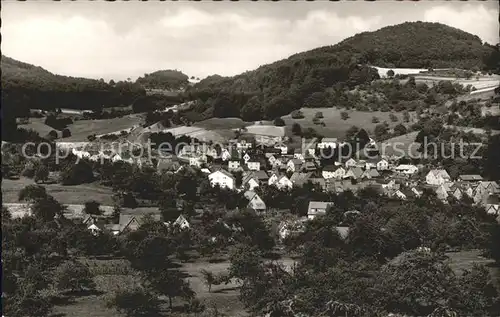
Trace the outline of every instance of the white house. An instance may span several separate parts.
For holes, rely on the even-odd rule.
[[[198,157],[190,157],[189,160],[189,164],[190,166],[194,166],[198,168],[201,168],[202,162],[200,158]]]
[[[244,178],[243,183],[242,181],[244,187],[248,186],[249,190],[253,191],[256,187],[259,187],[259,182],[257,178],[252,175],[248,175],[250,176]]]
[[[305,162],[305,159],[303,154],[301,153],[294,153],[294,159],[297,159],[303,161],[301,162]]]
[[[337,146],[338,140],[335,138],[324,138],[317,144],[317,148],[321,149],[332,148],[330,149],[335,149]]]
[[[400,164],[402,165],[398,165],[395,169],[396,172],[401,173],[407,175],[412,175],[418,172],[418,167],[414,165],[410,164]]]
[[[379,161],[376,164],[377,171],[378,170],[380,171],[387,170],[389,169],[389,162],[387,160],[383,159]]]
[[[301,160],[297,159],[292,159],[288,161],[287,166],[287,171],[294,172],[299,171],[303,163]]]
[[[274,148],[278,149],[282,155],[286,155],[288,152],[288,147],[282,144],[277,144],[279,145],[275,145]]]
[[[323,178],[328,179],[332,179],[332,178],[336,179],[340,179],[344,177],[346,173],[346,171],[343,167],[339,166],[325,166],[323,169],[322,174]]]
[[[231,154],[228,149],[223,149],[221,153],[221,158],[223,161],[227,161],[231,158]]]
[[[426,176],[426,183],[432,185],[441,185],[443,184],[451,181],[451,178],[445,169],[432,169]]]
[[[250,148],[252,148],[252,143],[245,140],[239,140],[236,144],[236,146],[237,150],[242,151],[242,150],[246,150]]]
[[[270,155],[268,158],[268,162],[272,165],[274,165],[275,161],[276,161],[276,157],[274,155]]]
[[[245,155],[243,157],[244,162],[247,163],[248,163],[248,162],[251,158],[249,154],[247,153],[245,153]]]
[[[260,162],[249,162],[251,161],[247,162],[247,166],[249,170],[257,171],[260,170]]]
[[[437,198],[441,200],[445,200],[449,197],[446,187],[442,184],[438,186],[435,191]]]
[[[329,206],[333,205],[333,202],[309,201],[311,202],[309,202],[307,218],[310,220],[314,219],[317,216],[326,214],[326,211]]]
[[[279,178],[277,174],[276,173],[272,173],[268,180],[268,185],[272,185],[278,182]]]
[[[235,180],[232,174],[224,170],[219,170],[209,174],[209,176],[208,177],[212,186],[218,185],[222,188],[234,189],[235,185]]]
[[[240,162],[238,161],[229,161],[228,164],[228,170],[231,171],[236,170],[240,168]]]
[[[186,229],[190,228],[190,224],[189,223],[183,215],[181,215],[183,214],[179,215],[177,219],[174,221],[173,225],[176,226],[180,227],[182,229]]]
[[[284,176],[282,176],[275,184],[278,188],[279,189],[291,189],[293,188],[293,184],[288,177]]]
[[[266,209],[266,205],[264,201],[260,198],[260,196],[253,191],[249,190],[244,193],[245,198],[249,201],[247,207],[256,211],[265,211]]]

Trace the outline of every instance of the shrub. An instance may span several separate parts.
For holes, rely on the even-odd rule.
[[[274,125],[277,126],[284,126],[286,125],[284,121],[281,117],[279,117],[274,120]]]
[[[375,116],[372,118],[372,123],[376,123],[375,124],[380,122],[379,118]]]
[[[300,119],[304,118],[304,116],[302,112],[303,111],[298,110],[294,110],[291,114],[291,117],[294,119]]]
[[[347,120],[349,118],[349,114],[346,112],[344,111],[340,113],[342,120]]]
[[[79,262],[65,262],[58,267],[55,272],[55,281],[57,289],[61,290],[80,291],[87,290],[91,290],[95,289],[95,284],[92,278],[93,277],[88,267]]]
[[[62,130],[62,136],[63,138],[70,137],[71,135],[71,133],[69,129],[67,128],[66,128]]]

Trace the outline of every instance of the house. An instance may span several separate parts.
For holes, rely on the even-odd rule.
[[[408,197],[409,196],[402,191],[403,190],[397,189],[399,190],[395,190],[393,194],[393,197],[395,197],[401,200],[406,200]]]
[[[186,229],[190,228],[190,225],[186,218],[181,214],[182,215],[179,215],[177,219],[173,222],[173,226],[181,227],[179,228],[181,229]]]
[[[361,176],[362,179],[369,179],[376,178],[380,176],[379,172],[375,169],[366,169]]]
[[[207,168],[203,168],[202,167],[201,172],[205,174],[209,174],[212,172]]]
[[[416,197],[420,197],[423,193],[423,192],[418,190],[416,187],[412,187],[411,190],[414,196]]]
[[[413,175],[418,172],[418,167],[414,166],[416,165],[408,164],[400,164],[402,165],[398,165],[394,170],[399,173],[407,175]]]
[[[488,214],[497,215],[499,215],[500,213],[500,204],[487,204],[485,209]]]
[[[232,156],[230,151],[227,149],[223,149],[221,153],[221,158],[223,161],[227,161],[231,159]]]
[[[176,159],[175,161],[171,159],[159,159],[156,166],[156,169],[158,173],[162,173],[164,171],[170,172],[174,172],[178,170],[181,166],[181,165]]]
[[[284,176],[282,176],[275,184],[278,188],[279,189],[291,189],[293,188],[293,184],[288,177]]]
[[[382,159],[376,163],[376,168],[378,171],[382,171],[390,169],[389,168],[389,162],[387,160],[383,159]]]
[[[356,167],[357,163],[355,159],[351,158],[345,162],[345,167],[348,168],[352,167]]]
[[[445,169],[434,169],[430,171],[429,171],[427,175],[426,176],[426,183],[430,185],[441,185],[443,184],[451,181],[451,178]]]
[[[286,155],[288,152],[288,147],[286,145],[280,144],[278,144],[274,146],[274,148],[279,150],[282,155]]]
[[[257,177],[252,173],[250,173],[244,177],[242,183],[244,188],[248,187],[249,189],[250,190],[254,190],[257,186],[258,188],[260,183]]]
[[[157,214],[151,215],[141,215],[125,214],[121,214],[120,213],[118,226],[114,226],[112,227],[112,231],[114,231],[118,228],[118,233],[122,233],[124,231],[134,231],[138,229],[144,221],[146,217],[151,217],[152,220],[160,221],[161,215]],[[117,231],[112,233],[117,234]]]
[[[441,184],[435,190],[436,195],[438,199],[442,200],[446,200],[448,197],[449,196],[448,191],[445,185]]]
[[[257,178],[259,182],[267,182],[269,180],[269,176],[268,175],[265,171],[261,170],[259,170],[254,172],[253,171],[253,175]]]
[[[199,168],[201,168],[201,167],[203,163],[200,157],[190,157],[189,160],[189,165],[192,166]]]
[[[92,235],[98,235],[101,231],[102,233],[102,229],[97,226],[97,225],[93,223],[94,224],[92,224],[87,228],[90,232],[91,230]]]
[[[359,179],[363,175],[363,171],[358,167],[352,167],[345,173],[344,178]]]
[[[245,153],[245,155],[243,157],[244,162],[247,163],[248,163],[251,158],[249,154],[247,153]]]
[[[247,162],[247,166],[249,170],[257,171],[260,170],[260,162],[249,162],[251,161]]]
[[[261,199],[259,195],[253,191],[249,190],[244,193],[244,197],[249,201],[247,207],[256,211],[264,211],[266,210],[266,206],[265,202]]]
[[[240,162],[238,161],[233,160],[228,162],[228,170],[231,171],[235,171],[239,169],[240,167]]]
[[[333,202],[332,202],[310,201],[309,203],[307,216],[309,220],[313,220],[316,216],[321,215],[325,215],[328,208],[328,207],[333,205]]]
[[[326,191],[327,188],[326,181],[324,178],[318,177],[313,177],[308,179],[308,182],[310,182],[315,185],[318,185],[321,189],[322,191]]]
[[[322,174],[323,178],[328,179],[340,179],[344,177],[346,173],[346,171],[343,167],[339,166],[325,166],[323,169]]]
[[[457,184],[453,184],[448,192],[448,193],[456,199],[459,200],[461,200],[463,196],[463,192],[461,188]]]
[[[311,172],[305,173],[299,172],[294,172],[290,178],[290,181],[296,186],[302,186],[309,181],[310,178],[312,174]]]
[[[458,181],[469,182],[478,182],[483,180],[482,176],[478,175],[459,175],[458,179],[460,180]]]
[[[276,161],[276,157],[272,154],[270,155],[269,155],[267,159],[269,163],[269,164],[274,165],[274,164]]]
[[[370,169],[376,169],[377,167],[377,161],[369,160],[370,161],[366,161],[363,167],[363,168],[367,170]]]
[[[268,180],[268,185],[272,185],[278,182],[279,178],[279,175],[276,173],[272,173]]]
[[[288,161],[287,166],[287,171],[294,172],[299,171],[303,163],[301,160],[297,159],[292,159]]]
[[[283,240],[292,235],[299,234],[305,230],[305,222],[307,221],[307,217],[306,217],[295,220],[291,220],[283,221],[279,224],[278,229],[278,235],[281,240]]]
[[[236,147],[238,151],[242,151],[247,150],[251,148],[252,148],[252,143],[247,141],[248,140],[241,139],[236,142]]]
[[[303,154],[301,153],[294,153],[293,156],[294,159],[298,159],[302,161],[303,162],[305,162],[305,158]]]
[[[218,185],[222,188],[227,188],[233,190],[235,187],[235,179],[232,174],[226,171],[221,169],[210,174],[209,175],[208,177],[212,186]]]
[[[305,162],[305,165],[304,163],[302,169],[309,172],[314,171],[318,168],[317,167],[315,163],[316,162],[309,161],[307,162]]]
[[[320,149],[324,149],[328,148],[335,149],[337,146],[338,140],[335,138],[322,138],[321,142],[317,143],[317,148]]]

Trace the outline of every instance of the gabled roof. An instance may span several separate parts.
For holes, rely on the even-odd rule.
[[[470,174],[472,175],[459,175],[459,179],[465,181],[481,181],[483,180],[482,176],[474,174]]]
[[[308,206],[308,210],[313,209],[326,209],[329,205],[333,205],[334,204],[333,202],[317,201],[310,201]]]
[[[209,175],[212,175],[218,172],[222,173],[224,175],[233,179],[234,179],[234,176],[230,173],[227,171],[223,169],[218,169],[220,170],[215,171]]]
[[[309,178],[310,178],[312,174],[311,172],[305,173],[298,172],[294,172],[289,180],[293,183],[300,186],[307,182]]]
[[[302,160],[294,158],[292,160],[291,158],[289,162],[291,162],[295,165],[301,165],[303,164]]]
[[[435,177],[439,177],[441,176],[443,178],[450,178],[450,177],[446,170],[442,169],[434,169],[429,172],[430,173],[432,173]]]
[[[348,172],[350,171],[353,175],[357,178],[361,177],[363,173],[362,169],[358,167],[353,167],[349,169]]]
[[[269,179],[269,177],[265,171],[261,170],[257,171],[256,170],[253,174],[260,180],[265,180]]]

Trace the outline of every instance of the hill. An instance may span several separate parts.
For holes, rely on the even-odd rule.
[[[335,45],[322,47],[293,55],[288,58],[233,77],[212,76],[201,81],[186,92],[186,98],[200,101],[195,110],[207,117],[240,117],[247,121],[254,121],[264,118],[271,119],[291,112],[304,106],[319,107],[346,107],[353,106],[345,92],[357,86],[370,85],[373,80],[380,77],[376,70],[368,66],[434,68],[447,67],[477,69],[492,69],[496,66],[494,57],[498,52],[498,47],[483,45],[478,37],[460,30],[439,23],[409,22],[370,32],[360,33]]]
[[[139,97],[145,95],[144,88],[128,82],[107,83],[101,80],[65,76],[54,74],[40,67],[18,61],[2,55],[1,63],[2,75],[2,105],[6,112],[12,111],[18,116],[26,115],[29,109],[39,109],[50,110],[58,108],[78,109],[99,110],[104,106],[108,107],[129,105]]]
[[[145,74],[144,77],[139,77],[135,82],[147,89],[155,89],[178,90],[183,89],[188,86],[189,82],[189,77],[185,74],[177,70],[160,70],[149,74]]]

